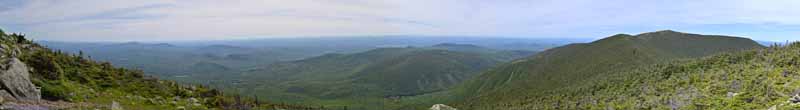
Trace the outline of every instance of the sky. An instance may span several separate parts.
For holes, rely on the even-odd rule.
[[[290,37],[325,37],[403,35],[449,36],[508,37],[537,38],[600,38],[619,33],[635,34],[668,29],[677,31],[704,34],[730,35],[770,41],[800,40],[800,0],[0,0],[0,28],[6,31],[23,33],[35,40],[68,41],[156,41],[215,40]]]

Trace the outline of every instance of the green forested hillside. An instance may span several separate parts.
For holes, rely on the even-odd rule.
[[[500,63],[500,61],[492,59],[488,57],[482,57],[478,54],[457,52],[442,50],[424,50],[409,53],[405,55],[387,59],[368,65],[350,77],[354,79],[355,83],[375,85],[381,87],[388,92],[386,95],[411,95],[442,90],[459,83],[464,80],[483,70]]]
[[[412,47],[404,48],[380,48],[360,53],[348,54],[329,54],[317,57],[296,61],[278,63],[247,71],[237,78],[225,78],[229,79],[241,79],[232,88],[247,94],[256,94],[262,97],[272,97],[284,102],[311,102],[325,104],[331,106],[356,106],[365,108],[352,108],[356,109],[373,109],[386,106],[386,98],[398,98],[423,94],[444,90],[456,85],[482,71],[505,61],[521,54],[532,54],[532,52],[509,52],[475,47],[475,49],[461,48],[469,50],[482,50],[480,51],[451,51],[446,48]]]
[[[500,50],[487,48],[475,45],[469,44],[447,43],[440,43],[442,44],[438,44],[425,48],[435,49],[439,49],[460,52],[475,53],[483,56],[492,57],[497,60],[499,60],[505,62],[518,59],[519,58],[527,57],[536,53],[536,51],[524,50]]]
[[[720,53],[762,48],[759,44],[749,39],[744,38],[721,36],[691,34],[672,31],[659,31],[657,32],[645,33],[633,36],[622,34],[616,35],[589,43],[581,44],[575,44],[559,47],[542,52],[534,56],[492,69],[450,91],[451,96],[459,108],[471,109],[482,108],[491,108],[512,103],[516,103],[520,100],[548,96],[554,90],[569,88],[596,82],[587,82],[597,77],[613,76],[617,73],[636,69],[640,66],[669,62],[677,59],[694,58]],[[535,101],[527,103],[538,103]]]
[[[146,75],[142,71],[117,68],[106,62],[98,62],[87,58],[82,54],[68,54],[61,51],[53,50],[44,47],[25,39],[24,35],[16,34],[6,34],[0,31],[0,43],[2,47],[3,59],[17,58],[31,68],[30,72],[31,82],[36,86],[41,88],[41,98],[45,100],[34,103],[24,103],[16,106],[40,106],[52,109],[92,109],[96,108],[105,109],[113,108],[112,103],[118,103],[119,107],[126,109],[242,109],[257,107],[264,109],[281,108],[304,108],[299,106],[281,105],[275,105],[262,101],[260,102],[249,97],[241,98],[236,95],[222,93],[216,90],[198,85],[185,85],[166,80],[162,80]],[[57,101],[66,101],[58,105],[48,104]],[[0,100],[0,105],[7,103]]]
[[[494,109],[776,109],[780,110],[787,109],[800,109],[800,91],[800,80],[800,68],[800,43],[795,43],[782,47],[774,46],[769,48],[722,54],[694,60],[683,60],[662,64],[647,66],[607,75],[592,78],[581,84],[562,88],[548,90],[543,94],[536,97],[527,97],[489,105],[483,105],[477,108]]]

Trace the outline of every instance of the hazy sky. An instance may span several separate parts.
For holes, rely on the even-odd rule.
[[[597,38],[619,33],[637,34],[642,32],[668,29],[693,33],[735,35],[761,40],[781,41],[786,40],[800,40],[800,0],[0,0],[0,27],[7,31],[25,33],[36,40],[89,41],[133,41],[198,40],[308,36],[419,35],[531,37],[529,38]]]

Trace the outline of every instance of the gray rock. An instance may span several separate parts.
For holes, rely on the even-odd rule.
[[[433,105],[430,109],[431,110],[458,110],[458,109],[442,104],[437,104]]]
[[[119,104],[118,102],[114,101],[112,101],[111,108],[111,110],[123,110],[123,109]]]
[[[0,108],[0,109],[5,110],[50,110],[52,109],[45,106],[38,105],[22,104],[14,104],[12,105],[5,105],[1,107]]]
[[[191,97],[193,98],[186,99],[190,102],[199,102],[199,100],[196,100],[198,99]]]
[[[739,94],[740,93],[731,92],[727,92],[727,98],[733,98]]]
[[[0,54],[0,58],[4,58],[4,59],[8,58],[17,57],[21,52],[22,51],[17,48],[15,48],[11,46],[4,44],[0,44]]]
[[[794,104],[799,103],[800,103],[800,95],[796,94],[792,96],[788,101]]]
[[[22,62],[16,58],[11,58],[9,62],[5,64],[9,67],[4,70],[0,70],[0,85],[3,89],[2,90],[8,93],[16,99],[19,100],[37,100],[41,99],[40,92],[39,88],[32,84],[29,78],[30,78],[29,68]]]
[[[0,88],[0,98],[9,99],[14,99],[14,96],[13,96],[9,93],[7,91],[6,92],[4,88]]]

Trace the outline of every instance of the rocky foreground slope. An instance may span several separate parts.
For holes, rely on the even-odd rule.
[[[24,63],[17,58],[17,56],[20,52],[19,49],[12,48],[9,46],[4,44],[0,44],[0,66],[0,103],[3,103],[3,105],[0,109],[20,109],[27,108],[31,109],[38,108],[61,108],[57,106],[40,106],[26,107],[25,104],[35,104],[40,102],[41,96],[40,88],[36,86],[31,82],[30,77],[29,67]]]
[[[279,104],[272,104],[247,97],[243,97],[233,94],[224,94],[217,90],[208,88],[201,85],[187,85],[160,79],[145,75],[142,71],[117,68],[106,62],[97,62],[82,54],[71,54],[47,48],[26,39],[24,35],[18,34],[7,34],[0,30],[0,100],[0,109],[23,110],[72,109],[132,109],[137,110],[144,109],[149,110],[182,109],[198,110],[211,109],[311,109],[307,107]]]

